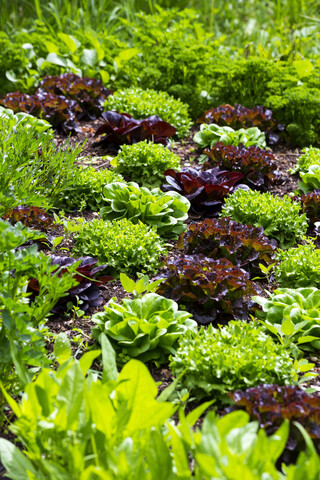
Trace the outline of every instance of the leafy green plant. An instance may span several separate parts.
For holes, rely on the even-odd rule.
[[[162,254],[166,254],[166,249],[164,243],[157,233],[155,228],[146,225],[141,222],[134,224],[125,218],[117,221],[104,221],[101,219],[95,219],[82,225],[80,229],[75,236],[75,243],[74,252],[78,255],[89,255],[98,258],[100,264],[106,264],[108,273],[114,276],[118,276],[122,272],[133,275],[137,273],[152,273],[157,271],[159,267],[159,258]]]
[[[263,227],[265,235],[278,240],[280,248],[287,248],[293,245],[298,241],[302,239],[306,232],[308,226],[305,213],[300,215],[301,207],[299,203],[294,201],[286,195],[282,198],[274,196],[268,192],[262,193],[257,191],[238,189],[226,198],[225,203],[221,211],[221,216],[227,216],[238,222],[251,225],[255,227]]]
[[[277,288],[270,296],[270,298],[258,297],[253,297],[253,300],[262,307],[262,311],[256,310],[256,317],[273,333],[281,340],[283,344],[289,345],[293,343],[297,345],[300,349],[307,351],[316,351],[320,349],[320,290],[314,287],[308,287],[304,288]]]
[[[307,147],[303,149],[302,150],[302,155],[300,155],[295,166],[293,168],[289,170],[291,174],[294,174],[299,172],[303,173],[307,173],[310,166],[315,165],[320,165],[320,149],[315,147]]]
[[[14,227],[9,222],[0,220],[0,279],[1,283],[0,304],[0,375],[2,383],[7,390],[13,394],[18,394],[22,386],[31,380],[34,372],[28,368],[39,367],[50,363],[46,357],[45,340],[46,329],[44,323],[52,308],[59,299],[66,291],[77,283],[72,277],[73,269],[68,273],[61,275],[61,271],[51,264],[50,258],[38,251],[35,244],[25,248],[21,248],[26,242],[43,238],[43,233],[25,228],[19,221]],[[27,290],[30,279],[38,282],[38,294],[37,298],[32,298]],[[0,406],[5,401],[0,393]],[[3,420],[1,409],[0,414],[0,425]]]
[[[191,393],[199,400],[205,398],[214,398],[217,402],[228,403],[227,392],[245,388],[263,383],[276,383],[280,385],[292,383],[296,377],[291,358],[283,346],[274,342],[270,336],[265,333],[263,328],[252,322],[231,321],[227,326],[214,329],[211,324],[206,330],[203,326],[196,334],[191,331],[186,333],[180,340],[180,346],[175,355],[171,358],[170,367],[174,375],[181,375],[181,384],[189,389]]]
[[[315,164],[310,166],[309,167],[307,171],[308,172],[300,172],[301,182],[299,182],[299,190],[303,192],[305,194],[313,191],[320,188],[320,164]]]
[[[133,357],[145,362],[153,362],[158,366],[168,361],[169,354],[175,354],[179,338],[189,329],[197,330],[197,323],[190,319],[191,315],[187,312],[178,310],[178,305],[173,301],[153,293],[147,293],[140,298],[132,299],[124,299],[120,305],[114,297],[104,308],[104,312],[95,314],[91,319],[98,325],[92,331],[94,338],[98,340],[101,334],[107,335],[116,352],[118,352],[117,361],[124,363]]]
[[[72,183],[60,193],[60,197],[56,200],[55,204],[67,210],[79,209],[80,205],[93,211],[97,211],[104,205],[103,194],[103,189],[105,185],[115,182],[119,182],[123,181],[123,176],[109,169],[97,170],[93,167],[86,167],[84,168],[75,168],[72,172]]]
[[[164,193],[157,187],[151,190],[145,187],[139,187],[139,185],[133,182],[129,183],[114,182],[103,187],[103,199],[106,206],[101,209],[101,217],[105,220],[118,220],[124,218],[128,219],[134,223],[141,221],[146,224],[155,227],[159,235],[164,237],[175,238],[187,228],[183,223],[188,217],[188,211],[190,207],[189,201],[177,192],[172,192]]]
[[[51,127],[50,123],[45,120],[35,117],[27,113],[23,112],[14,113],[13,110],[5,108],[0,105],[0,117],[4,116],[12,120],[17,124],[22,124],[26,126],[26,127],[31,126],[35,127],[35,130],[39,132],[49,130]]]
[[[320,280],[319,276],[320,268],[320,249],[317,248],[311,238],[307,238],[305,243],[296,247],[292,247],[285,251],[279,249],[274,258],[280,263],[275,264],[273,272],[275,279],[282,287],[320,287]]]
[[[173,299],[181,304],[187,305],[187,309],[191,312],[198,323],[205,324],[221,320],[225,322],[229,317],[242,318],[248,318],[248,302],[244,302],[244,296],[256,293],[256,289],[249,279],[249,274],[241,268],[234,266],[226,257],[216,260],[201,255],[182,255],[178,257],[166,259],[166,264],[170,270],[162,275],[163,281],[159,286],[157,293]]]
[[[235,130],[227,126],[220,127],[219,125],[212,123],[214,124],[202,124],[200,127],[200,131],[194,135],[193,140],[199,148],[203,148],[208,147],[212,148],[217,142],[221,142],[227,145],[232,145],[237,146],[241,144],[246,147],[253,146],[257,146],[262,148],[266,148],[266,142],[265,133],[260,131],[257,127],[253,127],[246,129],[242,128],[238,130]]]
[[[179,156],[175,154],[161,144],[145,141],[130,145],[122,145],[118,154],[111,162],[111,165],[115,167],[115,171],[120,174],[130,178],[130,180],[146,187],[158,187],[163,183],[165,170],[170,169],[180,170],[180,160]]]
[[[171,96],[167,93],[150,89],[144,89],[137,87],[133,87],[117,91],[106,100],[105,104],[106,110],[114,110],[127,113],[138,119],[144,118],[153,115],[157,115],[163,120],[174,126],[177,130],[177,136],[182,138],[187,136],[191,127],[191,121],[188,112],[188,106],[179,100]]]

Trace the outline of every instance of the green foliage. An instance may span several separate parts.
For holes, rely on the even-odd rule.
[[[0,219],[0,280],[1,284],[0,303],[0,377],[3,385],[8,392],[17,394],[22,386],[31,380],[33,374],[27,367],[38,367],[50,363],[46,357],[45,340],[45,330],[44,323],[52,308],[58,300],[70,288],[78,284],[72,277],[72,268],[70,274],[60,275],[56,266],[52,266],[50,258],[38,251],[36,245],[23,248],[19,248],[28,241],[43,238],[43,234],[26,228],[19,222],[14,226]],[[39,287],[39,294],[33,301],[27,291],[28,284],[31,279],[38,281]],[[0,392],[0,407],[4,400]],[[1,410],[0,415],[0,425],[3,420]]]
[[[61,196],[55,203],[67,210],[79,209],[80,205],[84,208],[94,211],[98,211],[104,204],[103,195],[103,189],[106,184],[123,181],[123,176],[111,170],[106,169],[102,170],[97,170],[93,167],[87,167],[85,168],[77,168],[72,171],[72,183],[66,189],[61,192]]]
[[[5,108],[2,106],[0,106],[0,117],[3,116],[15,122],[15,124],[22,124],[26,126],[26,127],[30,126],[34,126],[37,132],[48,131],[51,127],[50,123],[45,120],[38,118],[24,112],[19,112],[15,114],[13,110]]]
[[[307,193],[312,192],[320,188],[320,164],[314,164],[310,166],[309,167],[307,171],[308,172],[300,172],[300,176],[303,182],[299,182],[299,190],[303,192],[304,194]]]
[[[124,363],[132,357],[139,359],[145,363],[151,361],[158,366],[167,362],[169,355],[176,352],[178,340],[189,328],[197,332],[197,323],[190,319],[191,315],[184,311],[179,311],[176,302],[153,293],[148,293],[134,300],[124,299],[121,304],[117,303],[116,298],[110,300],[103,313],[97,313],[91,318],[97,325],[92,332],[94,337],[98,340],[101,333],[107,335],[113,347],[118,354],[117,359],[120,363]]]
[[[191,127],[191,121],[188,112],[188,105],[184,104],[167,93],[150,89],[144,90],[138,87],[127,88],[116,92],[107,99],[104,106],[108,110],[115,110],[121,113],[127,113],[137,119],[145,118],[151,115],[157,115],[163,120],[174,126],[177,130],[177,137],[182,138],[187,136]]]
[[[0,155],[3,160],[0,165],[0,215],[19,205],[46,206],[54,204],[55,200],[67,187],[73,183],[73,175],[74,163],[82,148],[80,146],[67,143],[61,148],[57,147],[53,139],[53,133],[42,131],[42,127],[38,128],[38,123],[32,124],[22,121],[17,123],[15,115],[11,117],[0,116]]]
[[[280,288],[275,290],[270,296],[270,298],[258,297],[252,297],[255,302],[262,306],[262,311],[257,311],[256,315],[271,332],[287,338],[287,342],[293,343],[297,344],[300,349],[308,351],[315,351],[320,350],[320,290],[314,287],[306,288]]]
[[[300,241],[306,232],[308,226],[305,214],[299,215],[301,208],[299,203],[293,201],[286,195],[282,198],[274,196],[269,193],[261,193],[251,190],[245,191],[239,188],[232,195],[228,196],[222,209],[221,216],[226,216],[230,217],[234,220],[244,224],[249,224],[255,227],[263,227],[265,235],[277,239],[281,248],[287,248]]]
[[[303,287],[320,287],[320,249],[316,248],[311,238],[308,238],[304,244],[297,247],[290,248],[285,251],[279,249],[274,258],[281,263],[275,264],[273,272],[276,280],[281,286],[290,288]]]
[[[146,187],[158,187],[165,182],[163,173],[168,169],[180,170],[180,160],[179,156],[175,154],[161,144],[156,144],[147,140],[131,145],[121,145],[119,154],[111,161],[111,165],[115,167],[116,172],[130,178],[130,180]]]
[[[155,228],[146,225],[139,221],[136,225],[125,218],[117,221],[104,221],[101,219],[96,219],[82,225],[75,237],[75,246],[74,251],[76,255],[87,255],[95,257],[99,259],[99,264],[108,264],[108,272],[113,276],[119,276],[120,272],[134,275],[137,273],[153,273],[157,271],[159,267],[159,258],[162,254],[166,254],[165,245],[156,232]]]
[[[298,159],[296,164],[290,171],[291,175],[299,172],[302,173],[307,173],[310,166],[315,165],[320,165],[320,150],[319,148],[311,147],[307,148],[302,149],[302,154]]]
[[[263,329],[252,322],[248,324],[240,321],[230,321],[228,326],[215,329],[210,325],[207,329],[201,328],[197,333],[187,332],[180,340],[180,346],[175,355],[171,358],[170,367],[174,375],[181,375],[182,385],[188,388],[195,397],[199,400],[205,397],[212,397],[222,402],[228,402],[227,392],[264,383],[290,384],[294,379],[293,363],[283,346],[277,344],[265,333]]]
[[[266,147],[266,140],[265,133],[260,131],[257,127],[253,127],[246,129],[242,128],[238,130],[234,130],[233,128],[226,126],[221,126],[214,124],[202,124],[200,127],[200,131],[195,134],[193,138],[198,147],[203,148],[207,147],[212,148],[217,142],[221,142],[227,145],[232,145],[237,146],[241,144],[246,147],[253,146],[257,146],[262,148]]]
[[[158,187],[151,190],[145,187],[140,187],[135,182],[127,183],[115,182],[107,185],[103,189],[103,200],[107,206],[103,207],[100,213],[104,220],[116,220],[126,218],[135,223],[140,221],[157,229],[158,234],[163,237],[176,238],[187,228],[183,223],[188,217],[188,211],[190,207],[189,201],[177,192],[172,191],[163,193]]]

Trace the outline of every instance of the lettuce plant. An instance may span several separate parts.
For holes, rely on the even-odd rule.
[[[118,154],[111,162],[111,165],[115,167],[115,171],[129,178],[130,180],[147,187],[158,187],[163,183],[165,170],[172,169],[179,170],[180,166],[180,157],[172,152],[167,148],[160,144],[156,144],[146,140],[132,145],[122,145]]]
[[[220,216],[227,216],[238,222],[251,225],[255,227],[263,227],[265,235],[278,240],[280,248],[287,248],[293,245],[303,238],[307,230],[308,225],[305,213],[300,215],[301,207],[299,203],[294,201],[286,195],[282,198],[273,195],[268,192],[262,193],[257,191],[249,190],[237,189],[233,194],[228,196],[222,209]]]
[[[169,123],[175,127],[177,136],[181,138],[186,137],[191,127],[191,121],[188,112],[188,106],[181,101],[171,96],[167,93],[150,89],[144,89],[137,87],[133,87],[117,91],[106,100],[105,105],[108,110],[114,110],[127,113],[138,119],[144,118],[153,115],[157,115],[164,121]]]
[[[113,276],[118,276],[122,272],[133,275],[137,273],[152,273],[157,271],[159,267],[159,257],[167,252],[164,243],[157,233],[155,228],[146,225],[141,222],[134,224],[125,218],[117,221],[105,221],[101,219],[95,219],[89,222],[85,223],[75,237],[75,242],[74,253],[77,255],[93,256],[99,260],[98,265],[106,264],[108,273]]]
[[[174,191],[186,197],[191,202],[191,211],[197,214],[201,214],[212,217],[217,215],[221,208],[228,193],[232,193],[235,189],[235,185],[240,182],[243,176],[240,172],[235,172],[223,171],[218,168],[215,168],[204,171],[198,170],[194,168],[188,167],[178,172],[171,169],[164,172],[167,183],[161,187],[165,191]]]
[[[294,463],[300,452],[305,450],[305,440],[299,428],[297,428],[296,423],[303,426],[310,436],[319,455],[320,452],[320,400],[317,396],[308,394],[301,388],[297,386],[281,386],[274,384],[263,384],[256,387],[246,389],[242,391],[238,390],[229,394],[236,407],[245,410],[249,413],[251,420],[259,421],[259,426],[265,430],[268,436],[274,434],[285,420],[288,420],[290,425],[289,436],[284,450],[281,456],[281,460],[287,464]],[[231,406],[228,411],[233,408]]]
[[[197,333],[189,331],[179,341],[180,345],[175,355],[171,357],[170,368],[175,376],[181,375],[181,383],[199,400],[206,398],[212,398],[219,402],[228,403],[227,392],[232,392],[239,389],[243,389],[263,383],[276,383],[280,386],[294,382],[295,374],[293,367],[293,362],[285,348],[279,344],[274,342],[270,336],[265,333],[263,328],[259,327],[254,322],[248,323],[237,321],[231,321],[227,326],[215,329],[210,325],[206,330],[203,326]]]
[[[168,123],[163,121],[160,117],[153,115],[143,119],[139,120],[132,118],[131,115],[125,113],[121,114],[114,111],[107,111],[102,114],[102,117],[106,122],[100,126],[95,133],[97,135],[103,135],[102,139],[95,144],[95,145],[118,150],[120,145],[127,144],[132,144],[146,140],[148,140],[168,146],[169,144],[169,138],[173,136],[176,132],[175,127]]]
[[[231,261],[234,265],[251,270],[253,264],[257,267],[259,263],[263,262],[269,264],[272,262],[275,251],[277,247],[277,242],[265,236],[262,227],[258,228],[236,222],[227,217],[217,219],[207,219],[199,223],[189,225],[187,231],[180,236],[177,244],[178,248],[183,249],[185,253],[189,255],[200,254],[213,258],[226,258]]]
[[[247,318],[249,303],[244,301],[244,296],[255,293],[256,289],[249,279],[249,274],[244,270],[235,266],[225,258],[216,260],[200,255],[183,255],[165,261],[169,271],[163,281],[159,286],[157,293],[173,299],[181,304],[187,305],[188,309],[193,315],[196,321],[201,324],[206,324],[217,321],[221,318],[225,320],[231,316],[237,318]]]
[[[147,293],[140,298],[130,299],[124,299],[120,305],[114,297],[104,308],[104,312],[95,314],[92,319],[98,326],[92,330],[94,338],[98,340],[101,334],[107,335],[113,347],[118,354],[117,359],[121,362],[126,362],[132,357],[140,360],[145,363],[151,361],[158,366],[168,361],[169,354],[175,354],[179,338],[189,329],[197,330],[197,323],[190,319],[191,315],[187,312],[178,310],[178,305],[173,301],[153,293]]]
[[[27,128],[30,126],[34,127],[36,131],[41,132],[48,131],[51,127],[50,123],[45,120],[38,118],[24,112],[20,112],[14,113],[13,110],[5,108],[0,105],[0,117],[2,116],[6,117],[11,120],[17,125],[18,123],[23,125]]]
[[[296,164],[290,171],[291,175],[299,172],[303,173],[307,173],[310,166],[315,165],[320,165],[320,149],[315,147],[307,147],[303,149],[302,150],[302,154],[298,159]]]
[[[320,287],[320,249],[317,248],[311,238],[308,238],[305,244],[290,248],[287,250],[278,250],[275,257],[278,262],[274,267],[273,271],[275,279],[282,287],[307,287],[311,286],[316,287]]]
[[[309,167],[307,171],[308,172],[300,172],[301,182],[299,182],[299,189],[304,193],[312,192],[313,191],[317,189],[320,189],[320,164],[315,164],[310,166]]]
[[[104,186],[113,182],[119,182],[123,181],[123,176],[112,170],[107,169],[101,170],[97,170],[93,167],[88,167],[84,168],[75,168],[72,173],[73,180],[67,188],[62,191],[59,197],[55,202],[55,204],[67,210],[79,209],[80,207],[92,210],[93,211],[97,211],[104,205],[103,194],[103,190]]]
[[[214,167],[218,167],[223,170],[238,171],[243,174],[242,183],[246,184],[254,189],[265,190],[272,184],[275,178],[275,171],[277,167],[274,155],[269,151],[256,146],[245,147],[240,144],[239,146],[227,145],[221,142],[217,142],[211,149],[205,149],[203,153],[209,157],[208,161],[204,163],[203,168],[208,169]]]
[[[277,288],[268,298],[260,297],[253,297],[253,300],[262,307],[262,311],[257,310],[256,315],[271,332],[276,334],[281,337],[287,336],[287,342],[294,343],[302,350],[311,351],[318,351],[320,348],[320,290],[314,287],[308,287],[304,288]]]
[[[279,133],[284,130],[284,126],[278,123],[274,118],[271,110],[262,106],[256,106],[252,108],[243,107],[245,106],[236,103],[234,107],[230,105],[227,104],[221,105],[216,108],[212,108],[205,112],[197,121],[197,123],[215,123],[221,126],[229,126],[237,129],[242,127],[243,128],[257,127],[261,130],[266,132],[267,138],[269,144],[276,144],[279,140]]]
[[[301,195],[300,201],[301,201],[302,208],[302,212],[306,214],[308,218],[310,223],[313,224],[318,221],[319,221],[320,217],[320,189],[317,189],[312,192]]]
[[[160,236],[175,238],[187,228],[183,223],[187,218],[190,205],[189,201],[178,193],[174,192],[163,193],[158,187],[150,190],[145,187],[140,187],[135,182],[127,183],[115,182],[107,185],[103,189],[103,199],[106,206],[101,209],[101,217],[105,220],[112,220],[126,218],[135,223],[141,221],[146,224],[155,227]]]
[[[203,123],[200,127],[200,131],[194,135],[193,140],[199,148],[203,149],[209,146],[211,148],[219,141],[227,145],[233,145],[237,146],[241,144],[246,147],[254,145],[262,148],[266,148],[266,140],[265,133],[260,131],[258,127],[253,127],[246,129],[242,128],[238,130],[235,130],[227,126],[220,126],[214,123],[208,125]]]
[[[3,219],[7,219],[13,224],[20,222],[25,226],[31,228],[35,228],[39,230],[45,231],[52,226],[52,219],[44,209],[34,206],[28,206],[20,205],[8,211],[3,217]]]

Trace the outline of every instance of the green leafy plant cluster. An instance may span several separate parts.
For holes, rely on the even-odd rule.
[[[262,311],[256,311],[256,315],[270,331],[288,343],[292,343],[297,344],[300,349],[308,351],[320,351],[320,290],[314,287],[308,287],[306,288],[277,288],[270,296],[270,298],[258,297],[252,297],[255,302],[262,306]]]
[[[213,123],[211,124],[201,124],[200,131],[195,134],[193,138],[198,147],[203,148],[208,147],[212,148],[217,142],[221,142],[227,145],[232,145],[237,146],[241,144],[245,147],[254,146],[262,148],[266,148],[266,140],[265,133],[260,131],[258,127],[252,127],[247,129],[243,128],[236,130],[227,126],[220,126]]]
[[[17,123],[25,125],[26,127],[30,126],[34,126],[36,130],[40,132],[49,130],[51,127],[50,123],[45,120],[38,118],[24,112],[19,112],[15,114],[13,110],[5,108],[0,105],[0,117],[4,116],[12,120],[17,124]]]
[[[221,214],[222,217],[227,216],[236,221],[241,223],[263,228],[265,235],[277,239],[281,248],[286,248],[290,247],[302,239],[307,230],[308,225],[305,213],[300,215],[301,205],[286,195],[282,198],[274,196],[268,192],[262,193],[257,191],[249,190],[237,189],[233,194],[228,196],[222,209]]]
[[[73,269],[68,273],[61,275],[56,266],[51,266],[51,259],[37,249],[36,244],[21,249],[26,242],[44,237],[43,233],[25,228],[19,221],[14,227],[7,221],[0,220],[0,279],[1,283],[0,304],[0,376],[2,384],[7,391],[16,394],[20,391],[21,387],[31,381],[33,374],[28,368],[40,367],[49,363],[45,346],[45,330],[44,323],[52,308],[55,304],[69,289],[78,283],[72,278]],[[36,298],[32,299],[27,291],[28,285],[31,279],[38,281],[39,294]],[[0,411],[0,424],[4,421],[2,407]],[[0,392],[0,406],[3,407],[4,399]]]
[[[103,189],[105,185],[115,182],[119,182],[123,181],[122,175],[112,170],[107,169],[101,170],[97,170],[93,167],[88,167],[84,168],[75,168],[72,172],[72,183],[66,189],[62,191],[60,198],[55,202],[67,210],[79,209],[80,206],[97,212],[104,204],[103,195]]]
[[[140,298],[130,299],[125,299],[119,304],[114,297],[104,308],[104,312],[95,314],[91,319],[98,325],[93,331],[94,338],[99,338],[101,333],[107,335],[117,354],[117,361],[125,362],[132,357],[139,359],[145,363],[152,361],[158,366],[167,362],[169,355],[175,353],[179,339],[188,329],[197,330],[197,323],[190,319],[191,315],[187,312],[178,310],[178,306],[176,302],[153,293],[147,293]]]
[[[116,172],[130,178],[130,180],[146,187],[158,187],[164,182],[164,172],[168,169],[172,169],[179,170],[180,166],[180,157],[172,152],[161,144],[157,144],[146,140],[132,145],[121,145],[119,154],[111,161],[111,165],[115,167]]]
[[[276,383],[280,385],[293,383],[295,377],[293,362],[284,347],[274,342],[270,336],[265,333],[263,328],[259,327],[253,322],[247,323],[239,321],[232,321],[225,327],[214,329],[211,324],[206,330],[203,326],[196,334],[191,331],[186,333],[180,340],[180,346],[175,355],[171,358],[170,367],[175,376],[181,376],[181,382],[183,386],[188,388],[197,399],[212,398],[220,402],[228,402],[227,392],[251,386],[255,386],[261,383]]]
[[[289,431],[288,422],[284,424],[269,438],[262,429],[258,431],[258,422],[249,422],[249,415],[242,411],[233,412],[219,419],[212,411],[207,414],[201,427],[192,428],[197,420],[213,402],[206,402],[186,415],[180,409],[178,425],[168,420],[176,410],[176,406],[166,400],[168,394],[165,390],[156,400],[157,386],[147,369],[141,362],[134,360],[129,361],[118,374],[113,350],[107,340],[102,338],[102,350],[87,352],[79,362],[70,358],[70,348],[62,335],[55,346],[54,353],[59,363],[65,362],[56,370],[44,369],[35,381],[27,385],[22,401],[18,403],[7,395],[7,399],[17,418],[10,428],[23,446],[23,451],[4,438],[0,439],[0,458],[7,471],[6,476],[12,480],[36,478],[40,480],[107,479],[157,480],[163,478],[170,480],[176,478],[209,480],[213,478],[224,478],[237,479],[238,475],[255,480],[259,480],[267,475],[270,480],[295,480],[302,477],[306,480],[317,480],[320,466],[319,458],[310,438],[302,426],[298,425],[307,445],[306,452],[300,453],[295,465],[283,466],[283,474],[276,469],[276,462],[285,447]],[[90,369],[92,362],[102,353],[104,369],[101,381]]]
[[[302,173],[307,173],[310,166],[315,165],[320,165],[320,149],[315,147],[307,147],[303,149],[302,150],[302,155],[300,155],[295,166],[293,168],[289,170],[291,174],[294,174],[299,172]]]
[[[312,192],[315,190],[320,188],[320,164],[314,164],[310,166],[309,167],[307,171],[308,172],[300,172],[301,182],[299,182],[299,190],[303,192],[304,194],[307,193]]]
[[[108,110],[115,110],[121,113],[128,113],[138,120],[153,115],[157,115],[163,120],[174,126],[177,130],[177,137],[182,138],[187,136],[191,127],[191,122],[188,111],[188,106],[179,100],[171,96],[167,93],[150,89],[144,89],[137,87],[124,89],[116,92],[107,99],[104,106]]]
[[[132,275],[139,273],[152,273],[157,271],[159,267],[159,258],[162,254],[166,254],[166,250],[165,245],[157,233],[155,228],[146,225],[139,221],[137,224],[133,224],[130,220],[124,219],[113,221],[105,221],[101,219],[95,219],[89,222],[84,223],[75,236],[75,244],[74,251],[76,255],[88,255],[99,259],[99,264],[106,264],[108,273],[114,276],[119,276],[120,272]]]
[[[103,187],[103,199],[106,206],[101,209],[101,217],[105,220],[117,220],[126,218],[135,223],[140,221],[155,228],[160,236],[166,237],[175,238],[187,229],[183,222],[188,218],[188,211],[190,207],[189,201],[183,196],[176,192],[163,192],[157,187],[151,190],[145,187],[140,187],[135,182],[127,183],[115,182]]]
[[[275,279],[281,286],[290,288],[303,287],[320,287],[320,249],[317,248],[311,238],[308,238],[305,243],[296,247],[289,248],[288,250],[278,250],[274,258],[279,262],[274,267],[273,271]]]

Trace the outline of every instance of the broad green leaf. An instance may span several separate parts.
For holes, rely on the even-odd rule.
[[[117,380],[118,376],[118,372],[116,362],[116,355],[114,350],[110,342],[105,334],[101,333],[99,337],[99,341],[101,345],[102,356],[103,370],[102,381],[103,383],[114,380]]]
[[[289,336],[293,334],[295,330],[295,327],[293,323],[289,317],[286,317],[281,326],[281,331],[284,335]]]
[[[81,58],[82,62],[86,65],[90,65],[88,66],[93,67],[96,65],[97,61],[97,53],[95,49],[84,49],[82,53]]]
[[[70,341],[66,333],[62,332],[57,335],[54,346],[54,351],[53,349],[54,356],[58,363],[61,365],[68,360],[71,356],[71,346]]]
[[[7,470],[12,480],[28,480],[29,478],[28,472],[30,472],[34,475],[38,474],[37,473],[29,459],[14,445],[6,439],[0,438],[0,457],[1,461]]]
[[[135,290],[136,284],[135,282],[126,275],[124,273],[120,273],[120,278],[121,284],[124,289],[127,293],[131,293]]]
[[[60,66],[65,67],[67,64],[66,60],[63,57],[52,52],[53,53],[49,53],[46,58],[44,63],[48,64],[49,63]],[[44,68],[44,64],[42,64],[41,67]]]
[[[189,463],[187,454],[185,450],[183,442],[178,433],[176,429],[169,423],[170,440],[176,473],[176,478],[180,480],[187,480],[193,477],[189,468]]]
[[[80,358],[79,363],[80,367],[82,371],[83,375],[86,375],[92,364],[95,359],[101,355],[101,350],[93,350],[87,352]]]
[[[65,44],[69,49],[71,53],[75,53],[76,49],[77,51],[78,46],[74,38],[62,32],[58,32],[57,35]]]

